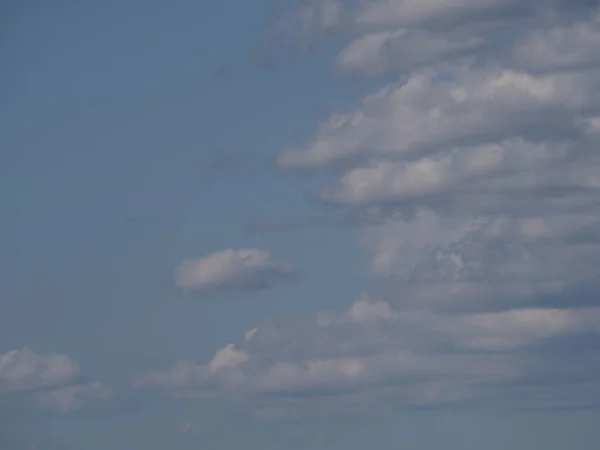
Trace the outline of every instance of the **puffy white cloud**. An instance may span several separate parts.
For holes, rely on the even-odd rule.
[[[34,403],[40,409],[66,414],[89,408],[104,402],[112,398],[112,391],[107,387],[98,382],[91,382],[93,383],[80,384],[43,392],[34,397]]]
[[[13,392],[24,391],[54,387],[72,382],[78,378],[81,372],[79,364],[65,355],[56,354],[40,355],[27,348],[12,350],[0,356],[0,395]]]
[[[186,291],[203,292],[255,289],[260,289],[268,287],[273,283],[287,279],[295,273],[294,264],[272,260],[270,252],[254,249],[229,249],[216,252],[202,258],[183,262],[175,271],[175,282],[178,287]]]

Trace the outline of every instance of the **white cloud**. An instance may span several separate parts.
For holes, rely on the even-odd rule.
[[[186,291],[201,292],[254,289],[265,288],[276,282],[285,280],[295,273],[295,267],[290,263],[273,260],[269,252],[255,249],[229,249],[213,253],[200,259],[184,261],[175,271],[175,282],[178,287]]]
[[[210,373],[215,373],[225,369],[233,368],[248,361],[248,355],[244,352],[236,349],[233,344],[230,344],[218,351],[208,365]]]
[[[89,408],[106,401],[110,399],[113,395],[110,389],[98,382],[86,383],[53,390],[41,393],[34,397],[34,403],[39,409],[44,410],[67,414]]]
[[[351,321],[357,323],[371,322],[378,320],[390,320],[395,318],[395,313],[391,310],[390,305],[383,301],[371,301],[368,297],[364,296],[353,303],[349,310],[346,313],[346,318]]]
[[[0,395],[12,392],[24,391],[54,387],[72,382],[80,376],[80,365],[65,355],[54,354],[42,355],[36,353],[27,348],[12,350],[0,356]]]

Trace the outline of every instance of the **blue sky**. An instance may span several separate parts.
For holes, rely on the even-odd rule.
[[[163,2],[154,1],[43,2],[33,1],[0,5],[0,208],[0,407],[2,448],[13,449],[248,448],[440,448],[591,449],[597,446],[600,307],[596,298],[600,249],[599,169],[600,119],[600,12],[594,2],[488,0],[484,2],[343,1]]]

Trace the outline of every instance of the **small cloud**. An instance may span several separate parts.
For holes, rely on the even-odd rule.
[[[244,334],[244,339],[247,341],[251,340],[254,335],[258,332],[258,328],[252,328],[254,329],[247,330]]]
[[[232,343],[218,350],[208,365],[210,373],[215,373],[223,369],[232,368],[247,362],[249,358],[246,352],[239,350]]]
[[[290,263],[273,260],[269,252],[255,249],[226,249],[198,259],[184,261],[175,271],[175,285],[184,291],[202,293],[212,292],[250,290],[267,288],[276,283],[290,278],[296,271],[294,265]]]
[[[15,392],[55,387],[72,382],[80,376],[80,365],[65,355],[56,354],[40,355],[27,348],[12,350],[0,356],[0,395]]]

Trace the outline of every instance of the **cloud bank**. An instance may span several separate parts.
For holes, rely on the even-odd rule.
[[[386,400],[407,406],[471,402],[527,408],[584,407],[600,405],[598,342],[600,327],[600,115],[600,10],[596,1],[435,0],[429,1],[397,0],[303,0],[284,14],[271,31],[290,39],[316,41],[336,32],[351,39],[333,63],[340,72],[366,77],[393,76],[397,79],[368,95],[351,110],[336,112],[320,123],[310,141],[281,151],[277,163],[282,170],[328,170],[332,181],[317,193],[321,200],[352,213],[367,212],[367,224],[361,243],[370,256],[376,289],[341,312],[321,311],[311,318],[266,321],[235,344],[224,346],[206,363],[182,361],[172,367],[138,377],[137,386],[160,388],[177,395],[205,392],[260,394],[295,394],[308,403],[332,397],[361,401]]]

